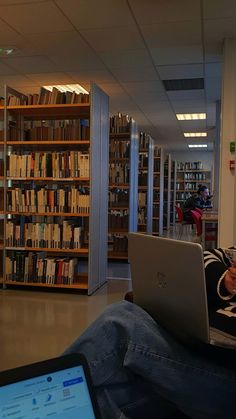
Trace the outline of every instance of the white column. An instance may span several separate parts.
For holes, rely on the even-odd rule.
[[[219,237],[218,242],[219,246],[226,247],[235,244],[236,232],[236,193],[235,176],[234,171],[229,170],[229,162],[234,156],[230,151],[230,141],[236,141],[236,38],[231,38],[224,41],[224,52],[223,75],[222,82],[221,133],[221,145],[220,166],[219,189]]]

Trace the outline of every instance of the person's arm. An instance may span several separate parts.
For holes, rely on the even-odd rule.
[[[225,300],[231,300],[235,296],[232,291],[234,287],[232,285],[232,270],[230,262],[222,248],[213,250],[204,252],[204,256],[205,272],[207,292],[208,301],[209,307],[214,307],[221,304]]]

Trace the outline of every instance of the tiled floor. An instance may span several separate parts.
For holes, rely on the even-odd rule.
[[[85,295],[54,292],[40,292],[9,289],[0,291],[0,345],[1,349],[0,364],[0,370],[6,369],[48,358],[58,356],[103,310],[107,305],[122,299],[125,293],[130,287],[130,281],[124,280],[114,280],[109,282],[93,295],[89,297]]]

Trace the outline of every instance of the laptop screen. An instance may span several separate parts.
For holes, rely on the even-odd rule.
[[[42,419],[51,417],[57,419],[73,419],[77,418],[90,419],[95,419],[95,416],[84,371],[83,366],[80,365],[21,381],[0,387],[0,418],[7,419]]]

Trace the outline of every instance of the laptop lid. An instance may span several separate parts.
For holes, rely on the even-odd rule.
[[[158,323],[166,328],[172,333],[187,340],[191,339],[209,342],[209,328],[204,266],[202,249],[199,244],[145,235],[137,233],[129,233],[129,259],[131,266],[131,275],[133,287],[134,302],[146,310]]]
[[[75,419],[79,418],[88,419],[100,419],[98,407],[86,359],[82,355],[72,354],[48,360],[6,371],[0,372],[0,418],[7,418],[42,419],[50,417],[57,419]]]

